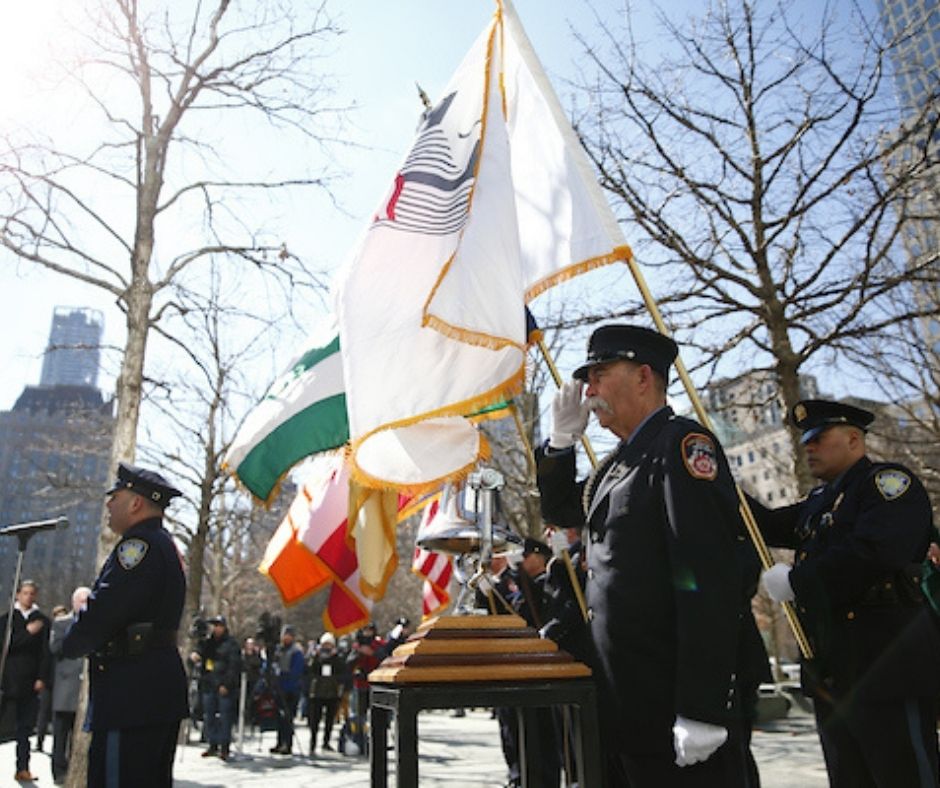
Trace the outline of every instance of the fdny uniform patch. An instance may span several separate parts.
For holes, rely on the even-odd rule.
[[[144,558],[149,548],[148,543],[140,539],[133,538],[121,543],[117,549],[117,555],[120,565],[126,570],[130,570],[136,567]]]
[[[717,477],[718,470],[717,453],[716,447],[712,439],[706,435],[699,433],[691,433],[682,440],[681,448],[683,461],[689,473],[694,478],[712,481]]]
[[[911,482],[910,476],[904,472],[896,469],[891,469],[887,470],[883,470],[877,473],[874,480],[877,488],[885,500],[890,501],[898,498],[904,494],[910,486]]]

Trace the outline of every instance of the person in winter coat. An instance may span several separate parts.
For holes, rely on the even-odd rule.
[[[82,586],[75,589],[71,599],[72,612],[53,620],[50,641],[50,651],[52,656],[54,677],[52,698],[53,730],[52,769],[54,784],[64,783],[68,768],[74,724],[85,662],[84,658],[67,658],[62,655],[62,643],[66,633],[84,607],[91,592],[90,588]]]
[[[343,666],[343,658],[337,650],[335,637],[327,631],[321,636],[317,649],[308,662],[307,671],[310,678],[310,697],[308,717],[311,735],[310,749],[312,754],[316,748],[316,740],[321,718],[324,725],[322,740],[322,750],[333,751],[330,740],[341,694],[340,678]]]
[[[231,730],[237,711],[237,702],[240,687],[241,655],[238,643],[229,633],[225,617],[220,615],[208,620],[213,633],[201,643],[197,656],[202,666],[200,689],[209,748],[202,753],[203,757],[217,756],[226,761],[230,757]]]

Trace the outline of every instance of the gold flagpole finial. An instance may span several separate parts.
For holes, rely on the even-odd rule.
[[[425,109],[426,110],[430,110],[432,106],[432,102],[427,94],[416,80],[415,85],[418,91],[418,95]]]

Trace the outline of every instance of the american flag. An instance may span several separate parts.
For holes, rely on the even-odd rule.
[[[412,563],[412,572],[424,580],[422,596],[422,613],[425,618],[436,614],[448,606],[450,602],[449,585],[453,569],[450,555],[433,552],[416,546]],[[438,497],[426,507],[418,531],[419,538],[430,526],[438,512],[440,498]]]

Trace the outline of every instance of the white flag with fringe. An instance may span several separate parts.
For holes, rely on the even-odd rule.
[[[579,145],[510,5],[501,1],[492,22],[467,53],[438,102],[425,115],[416,140],[346,268],[340,275],[335,295],[347,391],[353,474],[366,485],[423,490],[466,474],[487,450],[477,429],[461,416],[519,390],[523,378],[526,300],[567,277],[629,256],[630,252]]]

